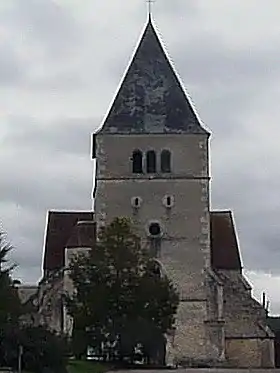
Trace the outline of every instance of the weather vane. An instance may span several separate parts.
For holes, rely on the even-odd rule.
[[[156,1],[154,0],[146,0],[148,4],[148,13],[149,17],[151,17],[152,9],[152,4]]]

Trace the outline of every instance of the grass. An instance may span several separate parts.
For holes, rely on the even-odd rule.
[[[104,365],[91,361],[83,361],[71,360],[73,361],[69,361],[67,368],[68,373],[105,373],[106,369]]]

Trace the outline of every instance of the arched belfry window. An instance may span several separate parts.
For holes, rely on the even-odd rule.
[[[146,161],[147,173],[156,173],[156,155],[155,151],[151,150],[146,153]]]
[[[132,172],[135,173],[143,173],[143,155],[141,151],[140,150],[136,150],[133,152],[132,159]]]
[[[161,153],[161,172],[164,173],[170,173],[171,171],[171,154],[169,150],[163,150]]]

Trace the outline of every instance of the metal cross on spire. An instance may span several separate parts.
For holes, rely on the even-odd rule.
[[[156,1],[154,0],[146,0],[148,5],[148,14],[149,18],[151,18],[152,10],[152,4]]]

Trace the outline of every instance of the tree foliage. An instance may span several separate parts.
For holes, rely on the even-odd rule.
[[[9,366],[17,369],[19,348],[21,346],[23,351],[22,360],[22,366],[23,370],[30,371],[36,373],[41,373],[47,368],[52,372],[57,372],[62,373],[66,371],[65,369],[67,358],[67,345],[64,340],[53,333],[41,327],[35,327],[27,326],[14,329],[10,326],[7,326],[0,331],[0,366]]]
[[[155,260],[142,248],[140,239],[134,232],[130,223],[127,219],[116,218],[112,223],[101,230],[95,248],[87,255],[79,255],[70,264],[70,277],[74,284],[76,291],[73,297],[68,300],[69,313],[74,317],[75,333],[80,336],[82,332],[89,345],[96,348],[106,359],[112,355],[120,357],[131,356],[135,350],[136,345],[141,346],[141,351],[149,360],[149,352],[158,349],[158,345],[164,343],[164,334],[173,327],[178,304],[178,294],[169,279],[157,273]],[[152,340],[157,346],[150,346]]]
[[[0,232],[0,300],[0,328],[5,326],[7,323],[12,324],[17,323],[20,313],[20,303],[17,290],[12,279],[11,275],[14,265],[8,265],[8,255],[12,249],[12,246],[8,243],[4,234]]]
[[[24,370],[41,373],[47,367],[53,372],[63,373],[65,370],[66,345],[64,341],[51,332],[40,327],[22,326],[20,320],[20,316],[24,313],[24,309],[21,305],[17,289],[18,281],[12,280],[12,271],[15,266],[9,264],[8,256],[13,247],[8,243],[4,234],[0,232],[0,366],[9,366],[16,369],[18,362],[19,346],[23,346],[22,367]]]

